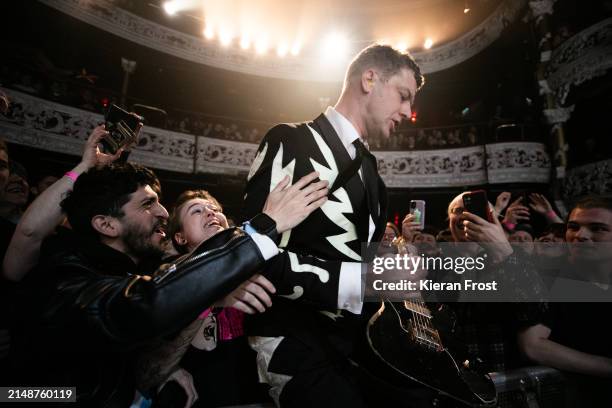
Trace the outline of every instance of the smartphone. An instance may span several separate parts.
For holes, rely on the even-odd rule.
[[[409,206],[409,212],[415,216],[414,221],[420,223],[420,230],[424,229],[425,223],[425,201],[421,200],[411,200]]]
[[[490,209],[486,193],[484,190],[475,190],[467,193],[463,195],[463,199],[464,207],[467,211],[480,217],[488,221],[489,222],[493,222],[493,215]]]
[[[110,133],[102,139],[101,143],[105,152],[110,154],[114,154],[121,148],[131,143],[136,141],[136,132],[140,123],[144,123],[144,118],[133,113],[128,112],[113,103],[107,111],[105,115],[105,129]]]

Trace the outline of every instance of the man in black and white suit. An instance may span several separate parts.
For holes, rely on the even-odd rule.
[[[319,172],[319,179],[329,181],[330,192],[328,201],[297,227],[281,235],[279,246],[283,251],[267,264],[265,274],[274,284],[277,290],[273,305],[268,311],[249,320],[246,325],[251,347],[257,352],[260,380],[269,384],[276,404],[285,407],[306,406],[368,406],[368,399],[356,373],[357,343],[365,338],[365,316],[363,309],[361,265],[368,260],[363,256],[362,245],[379,241],[384,231],[386,222],[386,189],[376,169],[376,160],[366,147],[368,138],[390,136],[403,119],[409,118],[416,93],[424,80],[413,58],[388,46],[372,45],[361,51],[350,64],[345,77],[343,89],[337,104],[309,123],[277,125],[268,132],[262,141],[248,177],[245,197],[247,212],[254,214],[260,211],[270,190],[288,176],[292,182],[313,171]]]

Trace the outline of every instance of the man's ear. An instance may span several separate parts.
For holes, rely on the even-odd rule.
[[[92,218],[91,222],[92,228],[102,235],[110,238],[114,238],[118,237],[121,233],[121,225],[117,218],[111,216],[105,215],[97,215]]]
[[[361,83],[362,91],[365,93],[370,93],[374,87],[374,83],[375,71],[371,69],[367,69],[369,70],[364,71],[361,77]]]
[[[174,235],[174,240],[181,246],[183,246],[187,244],[187,241],[182,232],[176,232]]]

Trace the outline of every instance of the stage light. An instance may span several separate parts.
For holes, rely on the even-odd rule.
[[[212,26],[207,25],[204,31],[204,35],[206,39],[210,40],[214,38],[214,30]]]
[[[175,15],[178,10],[178,3],[175,1],[168,1],[163,4],[163,8],[165,12],[169,15]]]
[[[327,61],[337,61],[341,59],[345,56],[348,50],[348,40],[343,34],[339,33],[332,33],[325,39],[323,44],[322,51],[322,57]]]
[[[288,51],[288,48],[286,44],[280,44],[277,49],[277,55],[282,58],[285,57]]]
[[[291,55],[296,56],[299,54],[301,46],[300,47],[300,43],[297,42],[292,46],[290,51]]]
[[[268,43],[266,38],[265,37],[261,37],[256,41],[255,46],[256,53],[261,55],[266,53],[268,49]]]
[[[412,111],[411,115],[410,120],[412,123],[416,123],[417,119],[417,115],[416,111]]]
[[[250,46],[250,41],[249,37],[245,34],[246,35],[243,35],[240,41],[240,46],[243,50],[247,50]]]
[[[397,44],[395,48],[399,51],[402,52],[406,52],[407,50],[407,44],[405,42],[401,42]]]
[[[470,9],[471,8],[467,7],[463,9],[464,14],[465,14],[469,13]]]
[[[230,32],[229,31],[221,30],[219,34],[219,38],[221,45],[226,47],[230,45],[232,40],[232,36]]]
[[[427,38],[424,43],[424,47],[425,49],[429,49],[431,48],[433,44],[433,40],[429,38]]]

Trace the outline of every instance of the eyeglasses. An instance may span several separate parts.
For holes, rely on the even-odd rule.
[[[456,207],[451,209],[450,208],[450,213],[455,215],[459,215],[463,213],[465,210],[465,208],[461,207]]]

